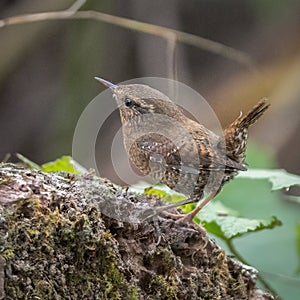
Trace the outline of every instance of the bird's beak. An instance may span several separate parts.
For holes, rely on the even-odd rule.
[[[95,79],[105,86],[113,90],[114,89],[118,87],[118,86],[106,80],[99,77],[94,77]]]

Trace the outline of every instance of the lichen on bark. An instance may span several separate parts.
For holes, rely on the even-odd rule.
[[[123,208],[122,212],[127,211],[127,220],[139,220],[142,214],[149,215],[149,202],[156,200],[143,195],[136,196],[109,182],[92,174],[77,176],[66,173],[44,173],[10,164],[0,164],[0,299],[273,299],[271,295],[257,289],[255,271],[226,256],[225,252],[209,239],[205,231],[197,225],[182,224],[164,216],[135,223],[122,220],[114,212]],[[158,234],[162,238],[157,246]]]

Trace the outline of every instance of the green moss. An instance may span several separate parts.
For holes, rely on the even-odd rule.
[[[155,291],[154,294],[159,299],[170,299],[174,300],[178,299],[177,294],[178,296],[177,281],[174,276],[168,276],[158,275],[156,276],[155,276],[150,285],[152,290]]]
[[[140,289],[137,287],[130,287],[128,291],[128,294],[129,300],[138,300],[139,298],[140,293]]]
[[[5,258],[7,260],[13,259],[15,255],[14,250],[12,248],[8,248],[6,249],[1,253],[4,259]]]
[[[12,274],[25,283],[17,288],[14,285],[14,281],[9,278],[5,282],[6,295],[16,299],[24,299],[25,295],[30,298],[51,299],[55,298],[55,294],[64,295],[65,298],[88,298],[99,297],[99,299],[138,299],[138,290],[127,282],[121,270],[117,267],[121,263],[116,255],[117,245],[111,234],[103,225],[100,212],[92,206],[79,207],[75,201],[63,199],[44,202],[37,198],[31,198],[18,203],[11,213],[6,213],[6,221],[8,225],[8,237],[2,255],[14,270],[18,270],[17,274]]]

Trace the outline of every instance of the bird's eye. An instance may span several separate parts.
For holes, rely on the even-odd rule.
[[[125,101],[124,102],[126,107],[132,107],[134,103],[134,101],[133,100],[129,98],[125,98]]]

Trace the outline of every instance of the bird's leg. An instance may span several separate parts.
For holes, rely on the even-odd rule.
[[[214,198],[218,192],[212,192],[201,202],[200,203],[194,210],[187,214],[186,214],[180,218],[179,219],[178,221],[186,223],[191,223],[193,219],[200,211],[200,210]]]
[[[197,200],[193,198],[188,198],[178,202],[172,203],[168,205],[160,207],[157,208],[157,211],[163,211],[168,210],[172,208],[178,207],[179,206],[188,204],[197,202]]]
[[[211,192],[204,200],[200,202],[200,203],[194,210],[187,214],[182,214],[178,213],[179,214],[172,213],[167,211],[170,209],[175,208],[179,206],[197,202],[200,201],[194,198],[188,198],[181,201],[164,206],[159,207],[155,208],[155,213],[152,215],[147,217],[152,217],[157,214],[161,212],[163,212],[163,214],[172,218],[177,219],[177,221],[186,223],[190,223],[192,222],[194,217],[198,214],[203,207],[207,204],[218,194],[219,190],[217,191]]]
[[[175,208],[182,205],[193,203],[197,202],[197,200],[193,198],[188,198],[181,201],[167,205],[159,207],[155,207],[154,209],[154,213],[147,217],[146,219],[147,219],[156,215],[160,213],[162,213],[166,216],[168,216],[174,219],[181,219],[186,215],[178,213],[179,214],[177,214],[167,211],[173,208]]]

